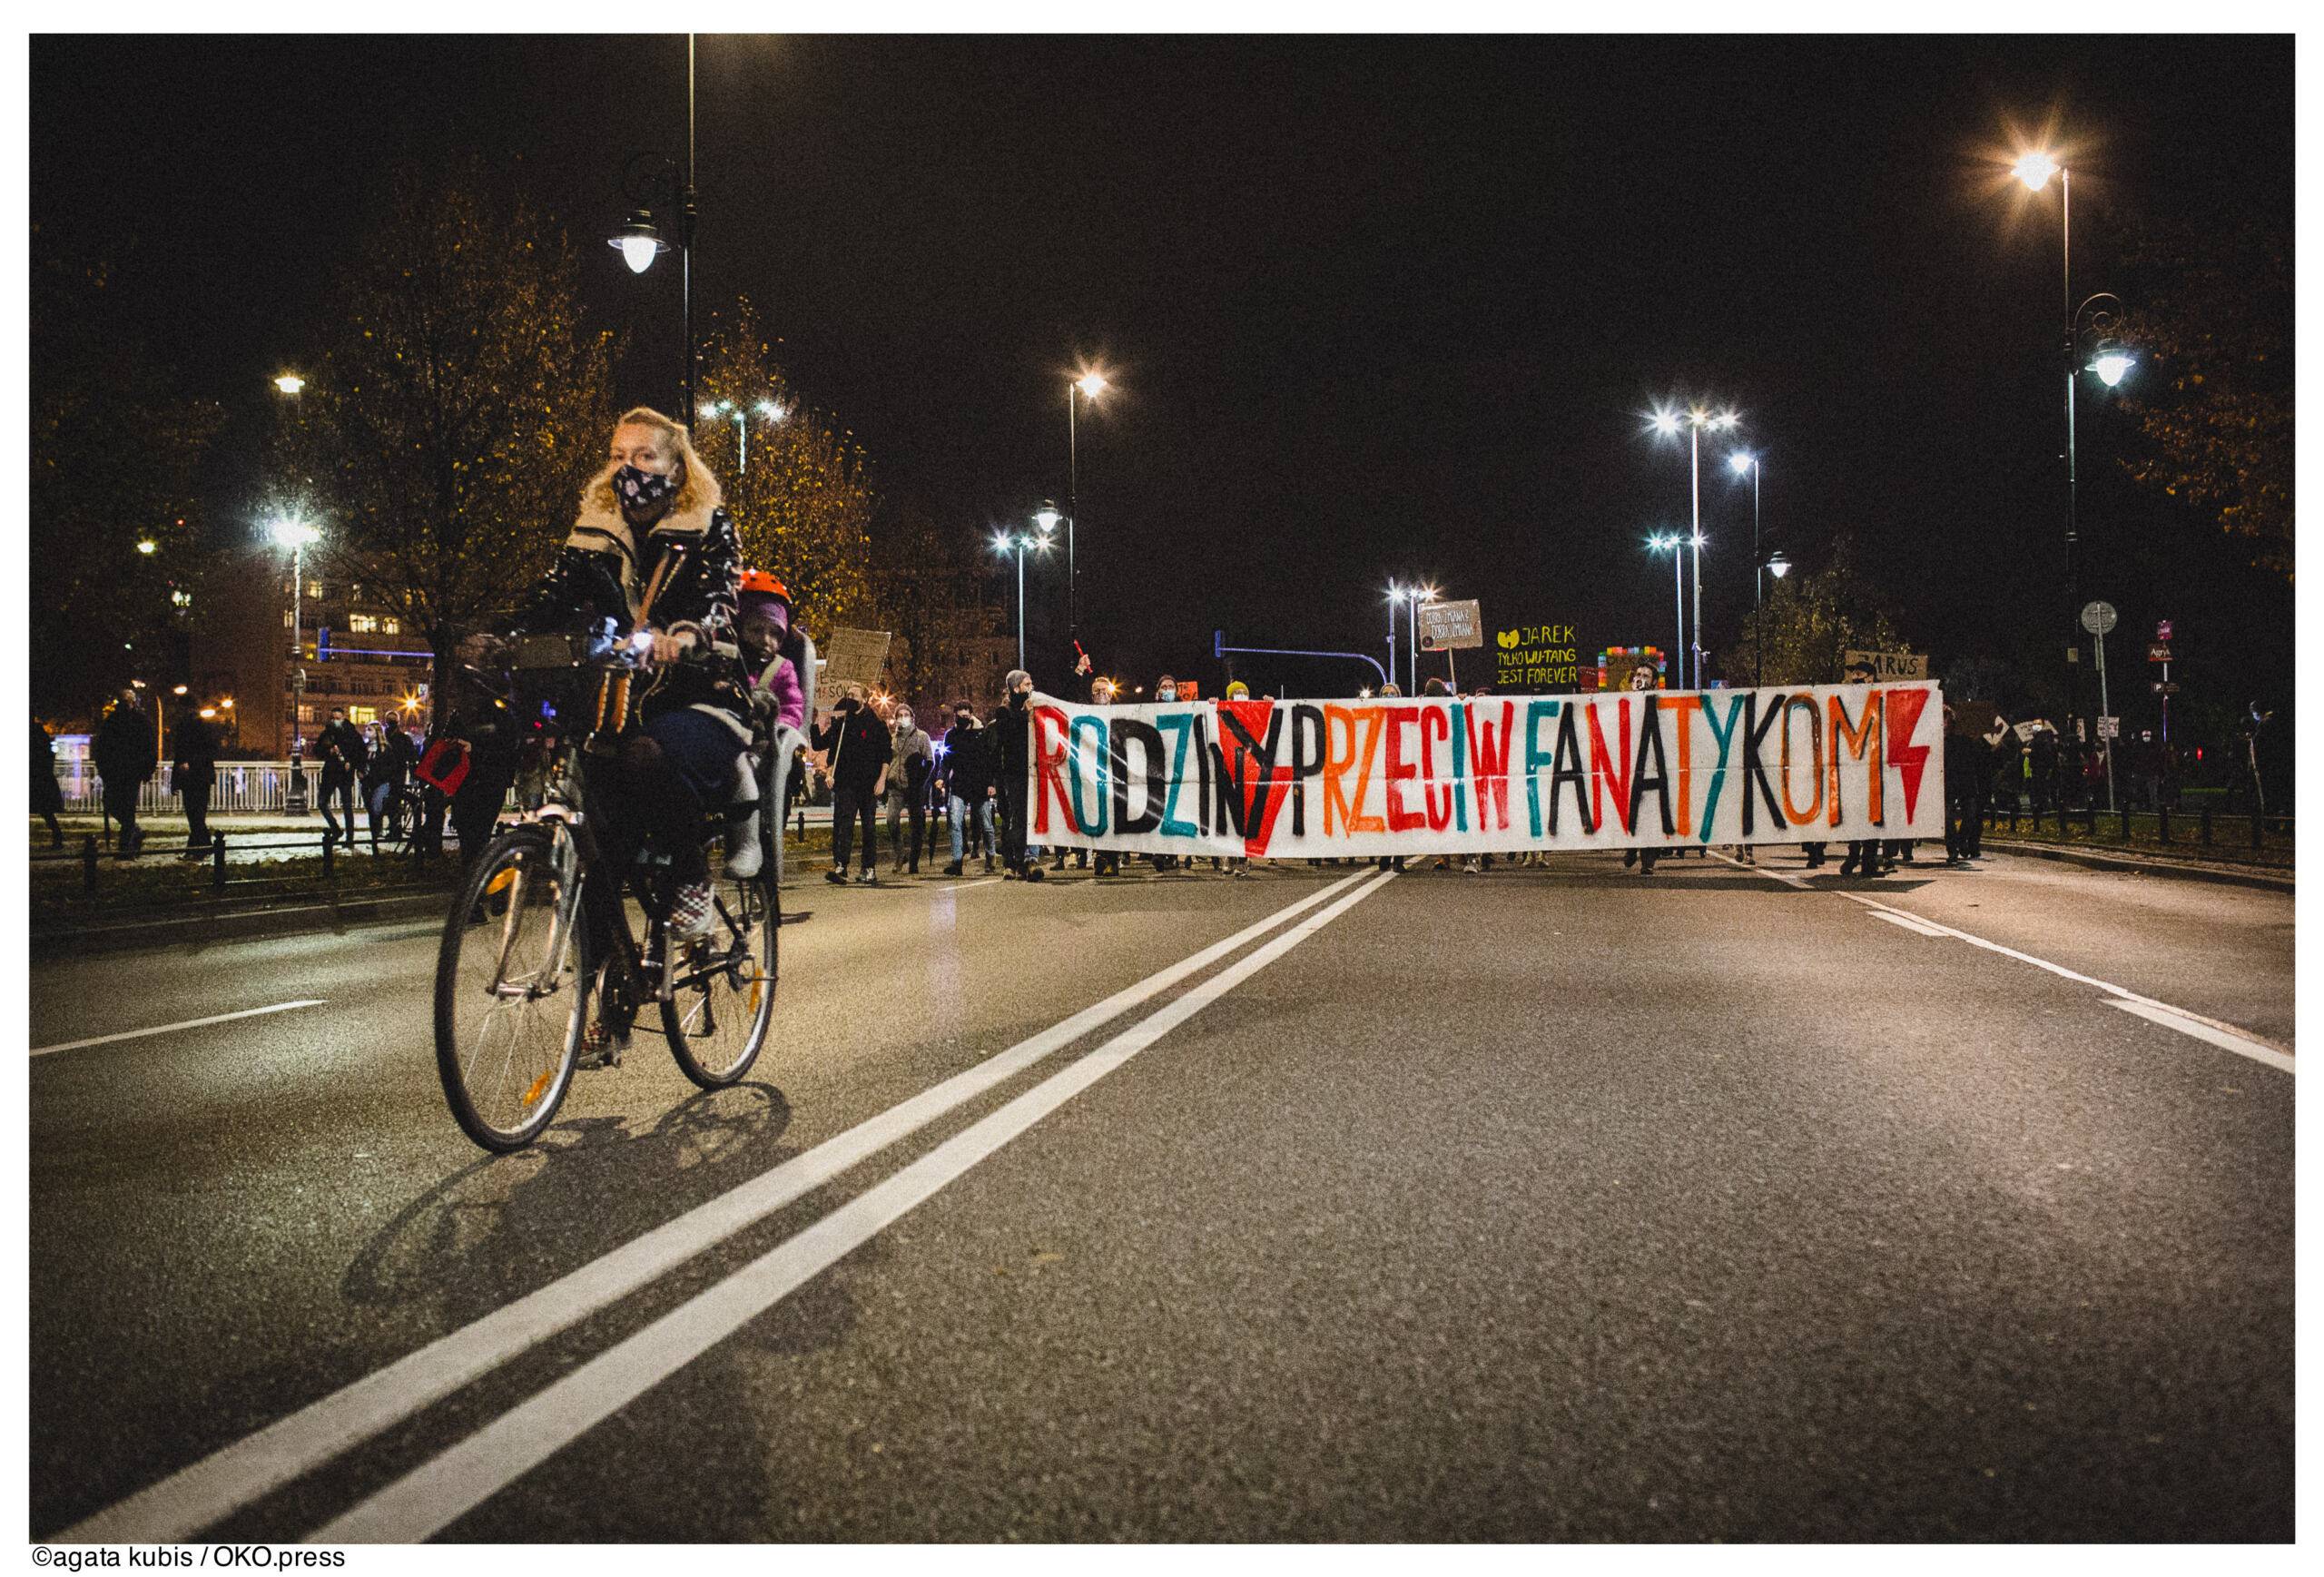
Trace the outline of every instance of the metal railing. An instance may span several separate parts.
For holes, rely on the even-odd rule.
[[[2016,833],[2022,816],[2037,835],[2045,823],[2053,824],[2061,834],[2076,828],[2086,840],[2110,839],[2121,844],[2152,842],[2165,847],[2261,851],[2272,842],[2280,846],[2295,841],[2292,816],[2218,809],[2211,805],[2137,811],[2125,808],[2108,810],[2091,804],[2070,808],[2046,805],[2037,810],[2023,806],[2016,795],[2004,795],[2006,803],[1988,805],[1984,817],[1988,830]]]
[[[291,765],[288,761],[221,763],[215,764],[211,808],[212,813],[278,812],[286,808]],[[101,777],[88,763],[68,763],[61,764],[56,777],[67,813],[97,813],[103,810]],[[166,764],[139,785],[138,811],[141,815],[165,814],[179,809],[180,796],[169,787]],[[316,803],[321,763],[306,760],[300,768],[307,785],[307,803]]]

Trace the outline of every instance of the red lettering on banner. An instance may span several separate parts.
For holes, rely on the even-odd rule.
[[[1334,835],[1334,820],[1342,826],[1351,825],[1354,808],[1348,803],[1341,779],[1354,764],[1356,724],[1352,708],[1327,705],[1323,709],[1324,716],[1324,760],[1323,771],[1324,832],[1326,836]],[[1335,754],[1334,738],[1338,728],[1345,727],[1346,754]]]
[[[1917,689],[1899,689],[1885,692],[1888,756],[1899,768],[1906,802],[1906,821],[1915,815],[1917,795],[1930,747],[1925,745],[1897,743],[1898,735],[1909,743],[1925,706],[1929,692]]]
[[[1051,705],[1033,708],[1032,720],[1037,803],[1031,828],[1038,833],[1049,832],[1049,807],[1050,793],[1055,792],[1067,830],[1078,833],[1082,831],[1073,820],[1069,796],[1063,781],[1061,767],[1065,758],[1064,739],[1067,721],[1062,711]],[[1049,725],[1055,728],[1054,740],[1048,731]]]
[[[1362,760],[1358,772],[1355,799],[1350,809],[1348,826],[1351,833],[1381,833],[1386,830],[1385,821],[1379,815],[1364,815],[1361,812],[1373,774],[1373,764],[1378,756],[1383,718],[1382,708],[1369,707],[1353,710],[1364,724]]]
[[[1479,715],[1483,706],[1472,702],[1466,709],[1469,740],[1469,767],[1478,808],[1478,832],[1495,830],[1488,824],[1497,813],[1498,830],[1507,831],[1510,825],[1508,774],[1514,725],[1515,703],[1504,700],[1501,728],[1497,740],[1491,721]]]
[[[1246,856],[1263,857],[1275,823],[1292,790],[1293,779],[1288,764],[1273,764],[1261,772],[1258,756],[1247,748],[1235,728],[1220,727],[1229,777],[1241,784]],[[1223,715],[1232,715],[1250,738],[1265,744],[1275,703],[1261,701],[1223,701],[1217,704]]]
[[[1616,820],[1625,833],[1630,832],[1631,715],[1630,700],[1626,695],[1618,700],[1620,754],[1610,762],[1600,723],[1600,708],[1594,705],[1586,706],[1590,739],[1592,820],[1600,828],[1606,823],[1602,791],[1610,784],[1616,797]],[[1617,760],[1621,769],[1618,775],[1613,767]]]
[[[1449,784],[1443,789],[1441,803],[1433,772],[1433,741],[1450,741],[1450,714],[1448,705],[1430,706],[1421,714],[1421,748],[1420,767],[1428,830],[1443,832],[1452,822],[1454,789]]]
[[[1387,831],[1394,833],[1423,828],[1427,819],[1424,812],[1403,810],[1398,784],[1411,783],[1417,774],[1417,764],[1404,757],[1400,739],[1401,732],[1418,725],[1419,716],[1410,709],[1398,707],[1386,715],[1384,724],[1386,735],[1385,785]]]

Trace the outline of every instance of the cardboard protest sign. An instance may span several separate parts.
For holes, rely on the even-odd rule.
[[[1602,850],[1697,844],[1939,837],[1943,835],[1942,699],[1934,683],[1687,692],[1302,702],[1242,701],[1092,707],[1035,695],[1026,800],[1030,843],[1161,853],[1288,858]]]
[[[848,684],[861,684],[868,692],[877,690],[891,637],[891,632],[837,628],[832,633],[831,642],[823,655],[825,659],[816,687],[826,706],[840,698]]]

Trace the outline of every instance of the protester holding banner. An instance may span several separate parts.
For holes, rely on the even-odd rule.
[[[1011,669],[1004,678],[1004,705],[990,726],[998,735],[999,799],[1002,827],[1002,859],[1004,878],[1038,882],[1044,880],[1039,866],[1028,859],[1027,798],[1031,769],[1030,733],[1033,685],[1030,675],[1023,669]]]

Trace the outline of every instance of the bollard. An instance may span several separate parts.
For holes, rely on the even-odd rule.
[[[94,897],[97,890],[98,841],[96,834],[84,835],[82,860],[83,863],[84,892]]]
[[[2213,842],[2212,818],[2212,807],[2207,803],[2200,809],[2200,843],[2208,848]]]
[[[2157,812],[2159,842],[2165,846],[2169,846],[2171,842],[2170,814],[2170,808],[2166,805],[2158,805]]]
[[[212,833],[212,884],[213,891],[222,891],[226,882],[226,838],[222,833]]]

